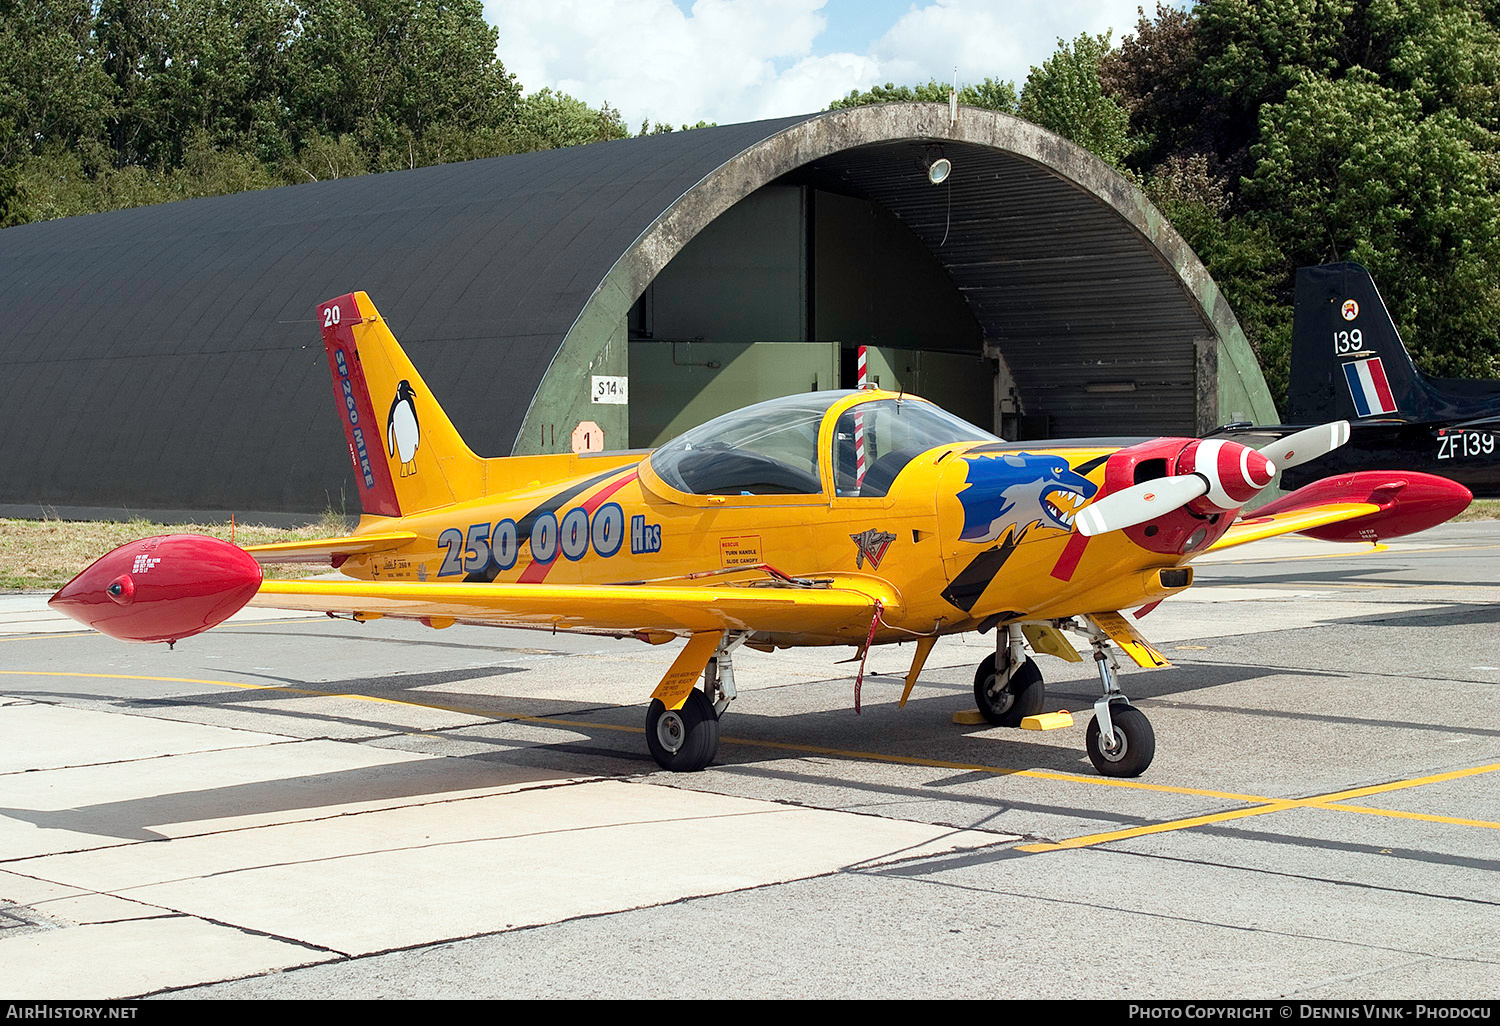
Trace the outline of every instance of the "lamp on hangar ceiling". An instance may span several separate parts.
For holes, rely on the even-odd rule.
[[[933,185],[943,184],[950,176],[952,169],[952,162],[942,155],[942,150],[940,146],[932,146],[928,148],[924,163],[928,180]]]

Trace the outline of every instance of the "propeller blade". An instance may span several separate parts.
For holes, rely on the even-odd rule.
[[[1133,526],[1172,511],[1207,493],[1210,484],[1196,473],[1155,479],[1106,495],[1085,507],[1077,514],[1074,523],[1079,533],[1088,537]]]
[[[1350,426],[1348,420],[1341,420],[1298,431],[1258,450],[1280,470],[1297,466],[1317,458],[1345,444],[1350,438]]]

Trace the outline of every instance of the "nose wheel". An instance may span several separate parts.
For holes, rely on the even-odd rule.
[[[1090,760],[1100,773],[1107,776],[1128,777],[1138,776],[1148,768],[1154,756],[1155,746],[1154,730],[1145,715],[1132,706],[1118,705],[1111,712],[1110,720],[1112,737],[1105,738],[1098,716],[1090,721],[1086,734],[1086,748]]]
[[[1095,715],[1086,731],[1087,756],[1100,774],[1115,777],[1136,777],[1151,765],[1156,747],[1154,731],[1146,716],[1131,705],[1118,686],[1118,665],[1108,645],[1109,637],[1091,618],[1084,623],[1072,619],[1052,621],[1050,627],[1083,633],[1091,643],[1103,694],[1094,704]],[[1040,670],[1026,654],[1019,624],[1008,625],[996,638],[996,651],[981,662],[975,672],[974,691],[976,705],[986,722],[998,726],[1019,727],[1026,718],[1041,714],[1046,696]],[[1039,651],[1057,654],[1054,644],[1042,636]]]
[[[1131,705],[1125,695],[1119,690],[1117,678],[1118,665],[1106,645],[1106,636],[1096,626],[1089,633],[1103,694],[1095,703],[1095,715],[1086,731],[1086,749],[1091,762],[1102,775],[1117,777],[1133,777],[1141,775],[1149,766],[1154,758],[1155,740],[1154,730],[1146,716]]]

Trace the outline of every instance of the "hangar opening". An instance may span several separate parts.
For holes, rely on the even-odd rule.
[[[752,400],[809,391],[858,387],[858,347],[867,346],[867,381],[881,387],[918,393],[973,423],[988,426],[994,417],[995,361],[984,354],[982,329],[957,288],[919,238],[892,213],[871,200],[780,181],[755,191],[705,228],[646,287],[629,314],[630,446],[655,447],[691,427]]]

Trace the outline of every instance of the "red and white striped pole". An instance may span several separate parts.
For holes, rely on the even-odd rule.
[[[862,413],[857,410],[854,417],[856,478],[857,486],[861,486],[866,473],[866,457],[863,418]],[[866,347],[861,345],[858,350],[858,387],[862,390],[867,386],[867,356]]]

